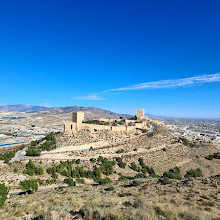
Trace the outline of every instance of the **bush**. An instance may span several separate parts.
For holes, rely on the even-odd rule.
[[[158,181],[163,185],[165,185],[170,183],[170,179],[167,177],[162,177],[164,178],[160,178]]]
[[[140,169],[136,164],[135,162],[132,162],[130,166],[130,168],[134,170],[135,171],[139,172],[140,170]]]
[[[220,159],[220,153],[215,153],[212,155],[210,155],[206,157],[205,158],[209,160],[216,159]]]
[[[41,167],[37,167],[33,162],[34,161],[30,160],[29,161],[26,165],[26,170],[24,170],[24,174],[29,174],[27,175],[33,176],[34,174],[38,175],[42,175],[44,172],[44,171]]]
[[[121,158],[118,157],[116,158],[117,164],[120,168],[125,168],[126,167],[126,163],[123,162]]]
[[[9,163],[10,160],[14,157],[17,150],[13,150],[8,152],[2,153],[0,155],[0,160],[4,160],[4,163]]]
[[[41,152],[41,150],[39,149],[34,148],[36,147],[31,146],[29,147],[28,148],[26,152],[26,156],[40,156]]]
[[[121,181],[129,179],[125,176],[121,175],[118,179],[118,181]]]
[[[117,154],[122,153],[124,153],[124,150],[122,149],[116,151]]]
[[[142,173],[146,174],[146,172],[148,172],[150,176],[155,177],[157,176],[153,168],[152,167],[148,167],[147,164],[146,166],[143,160],[143,158],[139,158],[139,161],[138,159],[140,166],[141,164],[142,170],[141,168]]]
[[[96,159],[95,158],[92,158],[91,157],[90,162],[95,163],[96,161]]]
[[[180,169],[177,167],[173,168],[175,169],[171,169],[167,172],[164,172],[163,175],[163,177],[166,177],[172,179],[176,179],[180,180],[181,178],[180,173]]]
[[[49,151],[56,148],[56,140],[55,135],[53,132],[49,134],[45,137],[39,140],[33,141],[31,141],[30,145],[27,150],[26,153],[27,156],[40,156],[42,150],[43,151]],[[39,145],[42,141],[46,141],[44,143],[39,146]]]
[[[113,169],[116,163],[115,161],[108,160],[107,158],[99,157],[97,161],[97,162],[99,165],[99,167],[97,167],[97,165],[94,166],[92,170],[85,170],[83,166],[78,166],[74,168],[71,166],[75,163],[79,163],[77,161],[75,162],[74,160],[70,161],[60,162],[60,164],[56,166],[54,166],[47,168],[47,173],[52,175],[53,178],[56,178],[56,173],[60,173],[62,175],[67,177],[78,178],[88,178],[92,179],[96,182],[98,182],[101,177],[102,172],[105,175],[109,175],[114,173],[114,169]]]
[[[80,184],[85,184],[85,180],[83,179],[77,178],[76,181]]]
[[[38,189],[38,185],[36,181],[32,180],[23,180],[25,181],[20,181],[19,186],[20,184],[21,189],[25,190],[26,191],[30,191],[28,192],[33,193],[37,191]]]
[[[98,184],[99,182],[99,186],[100,185],[108,184],[112,182],[111,179],[107,178],[103,178],[105,179],[99,179]]]
[[[71,177],[64,179],[64,183],[68,184],[68,186],[75,186],[75,183]]]
[[[141,165],[142,168],[146,166],[143,160],[143,158],[139,158],[138,160],[140,165]]]
[[[15,155],[15,153],[25,148],[25,145],[22,145],[20,146],[14,150],[9,151],[4,153],[0,153],[0,160],[4,160],[4,163],[9,163],[9,162]]]
[[[146,175],[142,173],[138,173],[135,177],[136,178],[147,178],[147,176]]]
[[[0,207],[2,207],[3,206],[8,194],[8,188],[4,185],[6,184],[0,184]]]
[[[190,169],[192,170],[187,171],[186,175],[184,176],[189,177],[195,177],[193,178],[198,177],[202,177],[203,175],[201,170],[199,169],[195,169],[197,170]]]
[[[76,162],[76,164],[80,164],[80,159],[77,159]]]
[[[101,158],[100,160],[101,162],[100,169],[103,174],[108,176],[109,175],[114,173],[114,171],[113,166],[115,165],[115,161],[111,161],[106,158]]]
[[[140,185],[141,181],[140,183],[138,180],[134,180],[130,183],[129,187],[130,185],[131,187]]]

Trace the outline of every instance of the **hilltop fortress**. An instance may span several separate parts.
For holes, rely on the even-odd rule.
[[[156,120],[149,119],[148,117],[144,115],[144,109],[137,109],[136,112],[136,117],[135,117],[131,119],[122,119],[124,118],[116,119],[107,119],[101,118],[98,120],[84,120],[84,112],[74,112],[72,115],[72,121],[70,122],[66,122],[64,125],[64,129],[65,133],[69,135],[73,135],[77,132],[81,130],[89,130],[93,132],[93,131],[104,130],[115,131],[128,132],[133,131],[137,129],[140,129],[149,130],[152,124],[151,122],[154,121],[154,123],[161,123]]]

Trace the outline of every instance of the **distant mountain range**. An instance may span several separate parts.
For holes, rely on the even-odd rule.
[[[133,116],[126,114],[118,114],[108,110],[100,109],[102,108],[88,107],[73,106],[63,107],[51,107],[51,108],[43,106],[37,106],[25,105],[19,104],[21,105],[0,105],[0,111],[13,112],[31,112],[35,111],[39,113],[43,113],[55,115],[53,114],[67,114],[72,112],[81,111],[85,112],[86,119],[87,118],[118,118],[120,117],[129,118]]]
[[[21,112],[32,111],[36,111],[48,109],[48,107],[42,106],[34,106],[22,104],[18,104],[20,105],[0,105],[0,111],[4,111],[8,112],[15,111]]]
[[[34,106],[22,104],[18,104],[20,105],[0,105],[0,113],[1,111],[10,112],[37,112],[40,114],[46,114],[49,116],[50,114],[54,115],[58,114],[59,115],[71,115],[71,112],[81,111],[85,112],[85,117],[89,119],[96,118],[117,118],[121,117],[128,118],[132,117],[132,115],[126,114],[121,114],[115,113],[111,111],[102,109],[101,108],[91,107],[74,106],[60,107],[54,107],[38,106]],[[184,118],[170,117],[147,114],[146,114],[149,118],[153,118],[161,120],[176,120],[174,119],[186,120],[190,119],[191,120],[200,120],[202,119],[190,118]],[[220,119],[214,119],[213,117],[213,120],[217,120],[219,121]]]

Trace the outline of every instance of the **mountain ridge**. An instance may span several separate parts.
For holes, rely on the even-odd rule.
[[[35,106],[19,104],[20,105],[0,105],[0,111],[11,112],[33,112],[40,113],[63,114],[67,114],[72,112],[81,111],[85,112],[86,116],[88,116],[88,118],[117,118],[122,117],[127,118],[132,117],[131,115],[127,114],[123,114],[117,113],[107,110],[100,108],[95,107],[75,106],[55,107]]]

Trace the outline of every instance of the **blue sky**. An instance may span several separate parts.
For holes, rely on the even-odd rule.
[[[220,118],[220,14],[220,1],[216,0],[203,1],[191,0],[130,1],[112,0],[89,1],[63,0],[30,1],[26,0],[14,1],[1,1],[0,14],[0,104],[23,104],[57,106],[70,106],[74,105],[99,107],[121,113],[135,114],[135,108],[144,108],[147,113],[158,115],[181,117]]]

